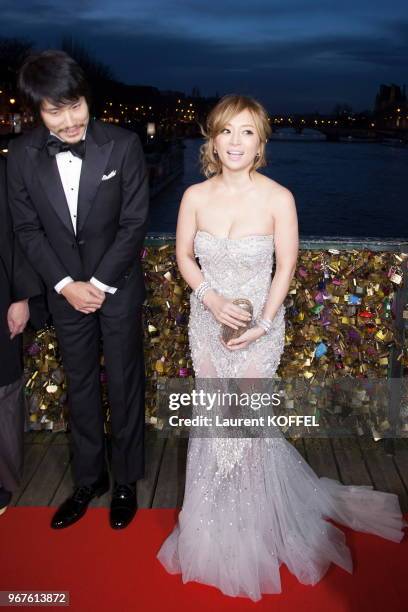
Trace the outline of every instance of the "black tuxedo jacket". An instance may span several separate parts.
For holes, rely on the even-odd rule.
[[[6,176],[6,162],[0,155],[0,386],[11,384],[22,375],[21,350],[21,335],[10,341],[7,319],[7,312],[11,303],[32,297],[41,294],[42,286],[40,279],[27,261],[13,235],[11,218],[7,201]]]
[[[45,145],[50,132],[45,127],[41,126],[13,141],[8,154],[8,170],[9,202],[14,221],[15,231],[25,253],[50,290],[66,276],[70,276],[76,281],[88,281],[93,276],[101,282],[119,289],[123,288],[130,277],[141,287],[137,294],[141,303],[146,297],[140,255],[148,223],[148,176],[140,139],[136,134],[112,125],[90,119],[86,136],[86,153],[82,165],[78,198],[77,221],[77,231],[75,235],[55,156],[50,158]],[[107,180],[102,180],[103,175],[112,177]]]

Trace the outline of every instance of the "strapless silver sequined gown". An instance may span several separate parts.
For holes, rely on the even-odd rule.
[[[227,595],[248,597],[255,601],[264,594],[282,592],[279,567],[283,562],[302,584],[317,584],[333,562],[352,574],[352,558],[343,532],[324,518],[328,518],[359,531],[368,532],[398,542],[403,538],[403,520],[397,495],[373,490],[370,486],[347,486],[326,477],[319,478],[293,445],[281,436],[273,438],[204,438],[190,437],[188,447],[185,496],[176,526],[161,546],[157,556],[169,573],[181,573],[183,582],[194,581],[215,586]],[[254,318],[262,311],[270,287],[274,250],[273,235],[254,235],[236,239],[220,238],[203,231],[197,231],[194,245],[205,279],[225,297],[248,297],[254,305]],[[219,341],[220,325],[206,308],[191,293],[190,304],[189,337],[195,375],[201,378],[269,378],[275,374],[284,348],[284,305],[279,309],[273,323],[273,332],[240,351],[229,351]]]

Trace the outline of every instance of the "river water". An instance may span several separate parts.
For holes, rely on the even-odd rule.
[[[267,145],[268,166],[263,172],[291,190],[295,198],[301,236],[339,236],[408,238],[408,149],[376,143],[327,142],[311,130],[300,137],[286,140],[288,134],[276,135]],[[184,191],[189,185],[204,180],[198,166],[200,139],[185,139],[185,172],[151,202],[151,214],[150,231],[175,232],[178,208]]]

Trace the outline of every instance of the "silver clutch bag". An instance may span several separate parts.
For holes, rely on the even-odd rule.
[[[249,320],[245,326],[240,326],[237,330],[225,324],[222,324],[222,338],[226,343],[232,339],[237,338],[245,332],[251,325],[251,320]],[[239,307],[253,315],[253,306],[250,300],[243,298],[235,298],[232,303],[239,306]]]

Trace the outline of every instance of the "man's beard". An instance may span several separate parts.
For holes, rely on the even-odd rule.
[[[75,133],[79,131],[80,136],[76,142],[81,140],[83,136],[85,128],[86,128],[88,122],[84,122],[69,128],[70,129],[68,130],[75,131]],[[58,134],[63,141],[67,136],[69,139],[69,131],[68,132],[66,128],[61,130]]]

